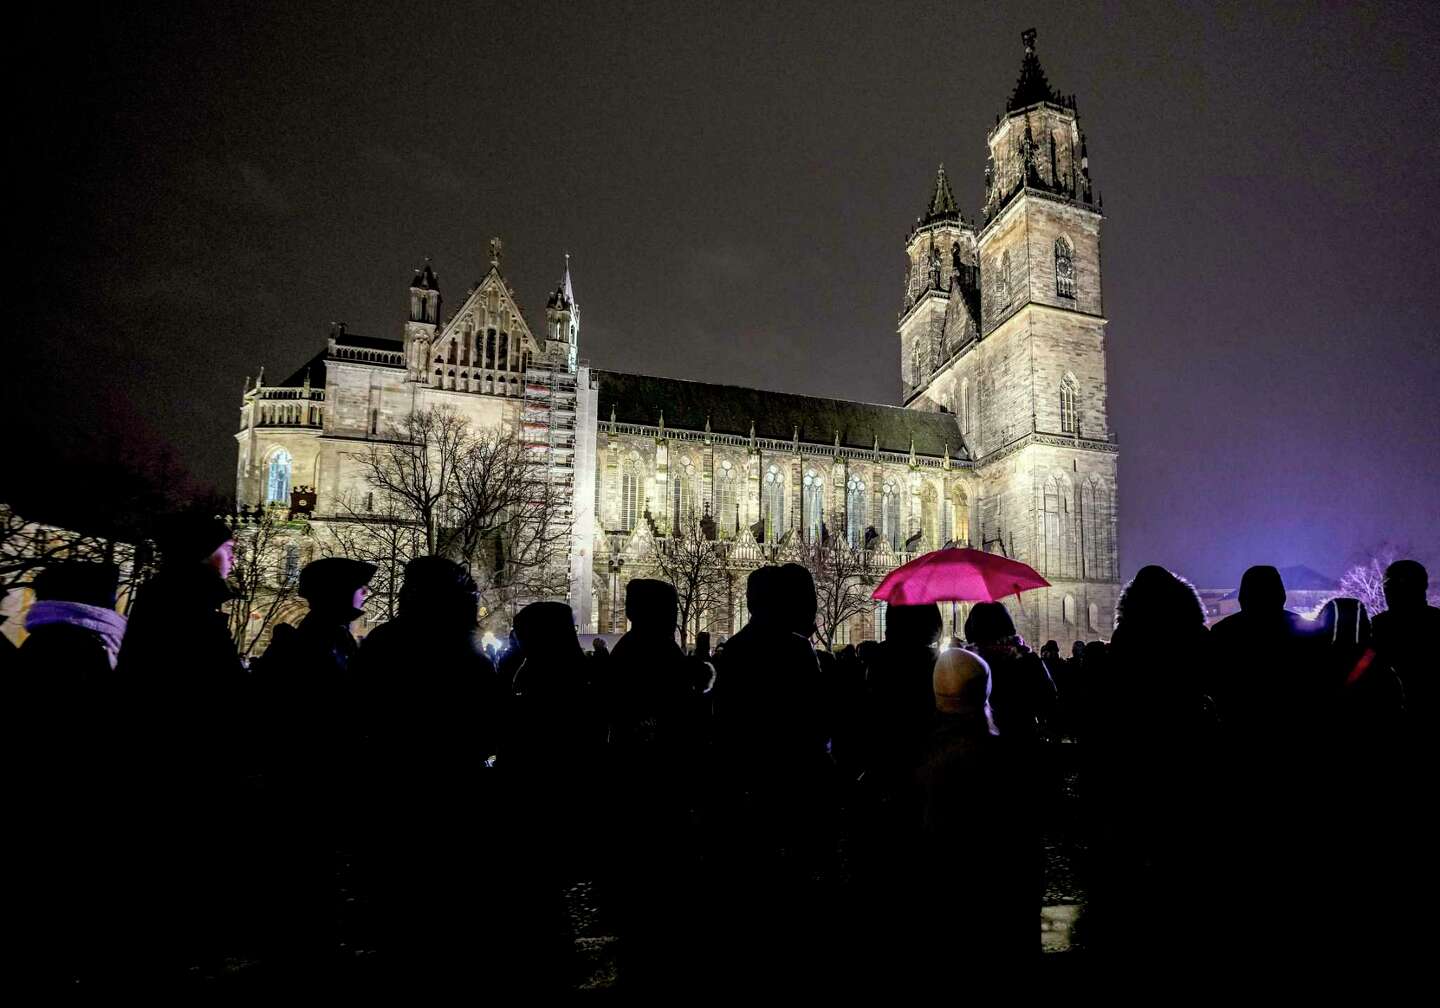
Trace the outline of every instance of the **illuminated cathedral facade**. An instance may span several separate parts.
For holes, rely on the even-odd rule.
[[[569,599],[581,632],[623,632],[623,589],[630,578],[652,575],[655,545],[697,526],[722,547],[736,590],[705,614],[704,625],[721,636],[744,623],[744,574],[810,543],[861,549],[883,570],[950,543],[998,552],[1035,566],[1053,585],[1006,601],[1027,639],[1070,641],[1109,635],[1119,588],[1116,525],[1117,448],[1108,423],[1099,207],[1074,98],[1052,90],[1038,61],[1033,30],[1025,33],[1021,76],[987,140],[985,203],[975,219],[961,212],[943,167],[905,245],[906,275],[898,324],[898,396],[895,405],[862,403],[603,370],[579,362],[580,314],[567,261],[538,331],[529,326],[503,274],[500,242],[492,241],[489,271],[453,312],[444,312],[438,278],[428,262],[411,278],[408,319],[398,339],[359,336],[337,326],[320,352],[280,383],[246,382],[238,438],[237,499],[248,505],[287,506],[303,486],[311,522],[341,521],[336,502],[362,493],[346,460],[410,413],[447,403],[479,426],[507,426],[546,452],[567,500]],[[884,608],[876,605],[850,619],[834,643],[883,635]],[[945,607],[947,624],[963,622],[964,607]]]

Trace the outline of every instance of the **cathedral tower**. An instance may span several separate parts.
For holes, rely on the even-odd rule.
[[[980,477],[981,498],[977,532],[980,545],[1032,564],[1054,587],[1026,594],[1011,608],[1025,635],[1068,641],[1107,633],[1112,626],[1118,574],[1115,522],[1116,451],[1108,424],[1105,331],[1100,276],[1100,209],[1095,197],[1074,98],[1053,91],[1037,58],[1034,30],[1023,33],[1024,53],[1020,75],[1005,111],[989,134],[984,221],[974,239],[978,274],[978,336],[944,348],[948,353],[907,397],[907,406],[955,411]]]
[[[939,402],[917,403],[931,377],[963,344],[977,336],[976,322],[978,309],[975,257],[976,228],[960,214],[943,164],[938,170],[926,213],[917,219],[907,239],[907,272],[905,293],[899,327],[901,347],[902,402],[922,408],[938,409]]]
[[[405,358],[412,379],[425,382],[429,373],[429,351],[434,342],[440,322],[441,296],[437,276],[431,266],[430,260],[427,256],[422,267],[416,270],[409,289],[409,315],[405,326],[403,339]]]

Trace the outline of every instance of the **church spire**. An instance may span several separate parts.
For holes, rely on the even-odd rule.
[[[942,163],[938,168],[933,193],[924,219],[927,223],[934,220],[952,217],[958,215],[958,209],[949,180]]]
[[[1061,103],[1060,96],[1053,92],[1038,59],[1035,45],[1037,34],[1035,29],[1031,28],[1021,33],[1024,47],[1022,66],[1015,88],[1007,104],[1007,111],[1011,111],[1041,102]]]
[[[575,301],[569,254],[566,252],[564,270],[561,279],[547,301],[547,321],[549,329],[547,352],[552,360],[564,360],[572,370],[576,366],[579,323],[579,311]]]

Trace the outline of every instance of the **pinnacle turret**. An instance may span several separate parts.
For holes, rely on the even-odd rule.
[[[943,164],[938,169],[933,194],[926,215],[927,221],[958,214],[958,207]]]
[[[427,255],[422,266],[416,269],[411,284],[411,289],[430,291],[430,290],[439,291],[438,276],[433,270],[430,259]]]

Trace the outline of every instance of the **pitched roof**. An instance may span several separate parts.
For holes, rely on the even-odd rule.
[[[383,337],[373,337],[363,336],[351,333],[345,333],[337,337],[337,344],[365,349],[394,351],[398,352],[404,349],[403,340]]]
[[[714,432],[748,437],[752,423],[757,437],[790,442],[798,426],[800,441],[812,444],[833,444],[838,430],[841,446],[854,449],[872,450],[878,437],[880,450],[908,453],[913,436],[916,453],[939,458],[947,449],[954,460],[966,458],[956,416],[950,414],[661,377],[596,370],[591,373],[598,381],[597,418],[602,425],[609,420],[613,408],[617,422],[655,426],[662,412],[667,427],[702,431],[707,421]]]
[[[272,387],[288,388],[293,387],[302,387],[305,382],[306,375],[309,374],[311,388],[324,389],[326,382],[326,373],[325,360],[328,353],[328,347],[320,351],[285,380]]]

